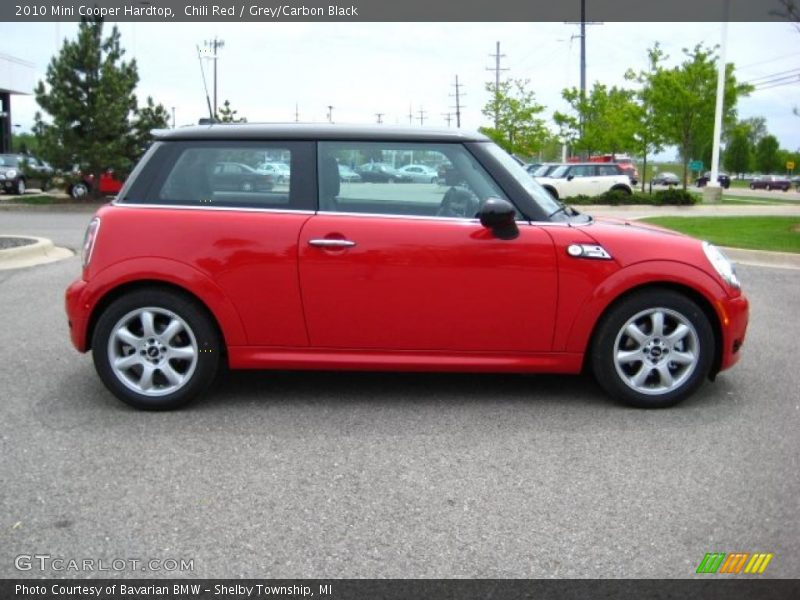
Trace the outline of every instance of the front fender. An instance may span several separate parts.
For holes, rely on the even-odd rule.
[[[720,304],[728,298],[728,294],[718,281],[705,271],[693,265],[676,261],[652,260],[633,264],[616,271],[595,287],[593,293],[578,311],[565,339],[556,341],[564,345],[562,349],[568,352],[585,352],[595,326],[605,311],[617,298],[634,289],[647,286],[651,287],[660,284],[677,285],[689,288],[706,299],[715,312],[718,322],[722,319]]]

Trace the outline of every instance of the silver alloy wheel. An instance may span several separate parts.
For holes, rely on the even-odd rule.
[[[86,185],[82,183],[78,183],[72,186],[71,196],[75,199],[81,199],[88,194],[88,189]]]
[[[157,307],[142,307],[129,312],[118,321],[112,329],[107,348],[109,364],[113,373],[124,385],[136,393],[151,397],[165,396],[178,390],[189,382],[197,366],[199,351],[195,335],[185,320],[171,311]]]
[[[17,185],[17,194],[20,195],[24,195],[26,192],[26,185],[24,180],[23,179],[19,179]]]
[[[699,337],[693,324],[682,313],[666,308],[657,307],[644,310],[631,317],[622,327],[616,337],[614,345],[614,365],[619,376],[626,385],[638,393],[649,395],[660,395],[673,391],[685,383],[696,369],[700,356]]]

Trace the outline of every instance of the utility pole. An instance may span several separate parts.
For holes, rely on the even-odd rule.
[[[212,49],[213,71],[213,116],[216,120],[218,110],[217,83],[217,70],[218,50],[224,47],[224,41],[219,39],[215,36],[213,40],[206,40],[204,43],[205,47]]]
[[[729,14],[729,0],[723,0],[723,16],[721,34],[720,55],[718,59],[718,65],[714,128],[712,146],[712,157],[710,179],[707,185],[708,190],[707,194],[715,196],[707,199],[709,201],[716,201],[721,195],[721,188],[718,180],[719,170],[720,142],[724,104],[724,93],[726,73],[727,22]]]
[[[419,107],[421,108],[418,110],[420,126],[423,126],[426,112],[423,107]]]
[[[495,130],[499,128],[499,116],[500,94],[499,90],[500,78],[500,71],[508,71],[509,69],[500,67],[500,62],[506,55],[500,53],[500,42],[496,41],[496,53],[488,55],[495,58],[495,67],[487,67],[486,70],[490,71],[495,70],[495,81],[494,126]]]
[[[172,117],[172,128],[174,129],[176,126],[176,107],[174,106],[171,107]]]
[[[452,113],[448,112],[446,113],[442,113],[443,118],[444,117],[448,127],[448,129],[451,125],[452,117]]]
[[[410,126],[413,125],[413,112],[412,105],[410,102],[409,107],[409,114],[408,112],[409,124]]]
[[[377,124],[381,124],[383,123],[383,119],[382,119],[385,113],[382,113],[378,112],[380,113],[375,113],[375,115],[377,119]]]
[[[450,94],[451,97],[455,97],[456,106],[450,108],[455,108],[456,126],[460,129],[461,123],[461,110],[463,107],[460,101],[461,97],[467,94],[460,94],[460,89],[464,85],[459,83],[458,76],[457,74],[455,77],[455,84],[452,84],[455,89],[455,94]]]
[[[580,13],[581,19],[579,23],[573,22],[567,22],[570,24],[580,24],[580,34],[576,37],[579,37],[581,43],[580,47],[581,51],[580,64],[580,94],[581,106],[582,108],[586,98],[586,25],[603,24],[600,22],[586,22],[586,0],[580,0],[581,4]],[[579,113],[579,126],[581,139],[583,138],[584,130],[584,118],[583,109]]]
[[[328,112],[327,116],[328,120],[329,123],[333,123],[333,117],[332,119],[333,110],[335,107],[331,105],[328,105],[327,108],[328,108]]]
[[[299,107],[298,103],[296,103],[295,108],[295,122],[299,122]]]

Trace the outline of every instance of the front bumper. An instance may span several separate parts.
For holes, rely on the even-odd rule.
[[[718,301],[716,307],[720,318],[722,337],[722,344],[720,366],[720,371],[730,368],[738,361],[741,355],[740,350],[744,342],[749,319],[749,302],[743,294],[737,297]]]

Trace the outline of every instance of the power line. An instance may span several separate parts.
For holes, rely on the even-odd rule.
[[[791,57],[796,56],[800,54],[796,52],[785,55],[753,63],[748,64],[743,66],[738,66],[737,71],[745,70],[752,67],[761,65]]]
[[[758,81],[766,79],[770,79],[784,75],[789,74],[795,74],[800,73],[800,67],[795,67],[788,70],[775,73],[754,78],[746,82],[747,83],[753,85],[759,85]]]

